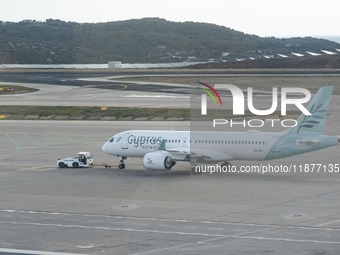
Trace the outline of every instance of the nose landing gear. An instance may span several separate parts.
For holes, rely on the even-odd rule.
[[[125,161],[126,157],[125,157],[120,157],[120,164],[118,166],[119,169],[125,169],[124,159]]]

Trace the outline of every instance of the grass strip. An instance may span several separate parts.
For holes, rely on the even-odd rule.
[[[57,106],[0,106],[0,116],[5,116],[1,119],[8,119],[17,120],[21,119],[40,120],[106,120],[110,121],[117,120],[137,120],[141,121],[154,120],[170,120],[168,121],[181,120],[189,121],[192,120],[197,120],[201,121],[206,120],[210,120],[214,118],[221,118],[228,119],[235,118],[232,113],[232,110],[216,110],[210,109],[207,116],[202,116],[200,109],[195,109],[191,110],[186,108],[179,109],[155,108],[120,107],[107,107],[105,111],[100,107]],[[237,116],[237,118],[254,118],[253,114],[246,110],[246,114],[242,116]],[[280,118],[278,111],[269,116],[263,116],[267,118],[270,117]],[[295,116],[299,112],[293,112],[284,118]]]
[[[109,107],[105,110],[102,110],[101,107],[85,107],[69,106],[71,107],[63,106],[0,106],[0,115],[5,116],[5,119],[56,119],[85,120],[135,120],[133,119],[142,120],[148,120],[156,118],[163,119],[165,120],[171,118],[178,118],[182,120],[189,120],[190,116],[190,110],[188,109],[143,108],[127,107]]]

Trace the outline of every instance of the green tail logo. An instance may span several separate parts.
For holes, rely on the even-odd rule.
[[[318,133],[322,134],[324,127],[330,103],[333,90],[333,86],[327,86],[319,89],[307,107],[307,110],[312,114],[308,116],[303,114],[298,118],[297,122],[298,122],[297,126],[290,129],[289,132],[291,134],[307,134]]]

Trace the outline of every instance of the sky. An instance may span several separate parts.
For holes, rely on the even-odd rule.
[[[16,22],[27,19],[42,21],[51,18],[65,21],[86,22],[93,23],[153,17],[163,18],[170,21],[189,21],[211,23],[228,27],[242,32],[264,36],[286,37],[299,36],[339,36],[340,12],[340,0],[334,0],[229,0],[145,0],[0,0],[0,20]]]

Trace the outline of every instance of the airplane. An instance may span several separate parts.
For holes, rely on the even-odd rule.
[[[297,121],[297,125],[281,132],[261,132],[257,130],[250,130],[246,132],[211,132],[169,131],[141,130],[132,130],[119,133],[110,138],[102,147],[102,151],[108,154],[116,156],[120,159],[119,169],[125,169],[124,160],[128,157],[138,157],[143,158],[143,165],[148,170],[164,171],[169,170],[179,161],[189,162],[192,166],[202,162],[205,163],[222,163],[221,166],[230,166],[232,160],[254,160],[259,161],[283,158],[305,153],[337,145],[340,143],[340,136],[331,136],[323,135],[323,131],[333,90],[333,86],[326,86],[320,88],[308,105],[307,110],[313,115],[307,115],[301,114]]]

